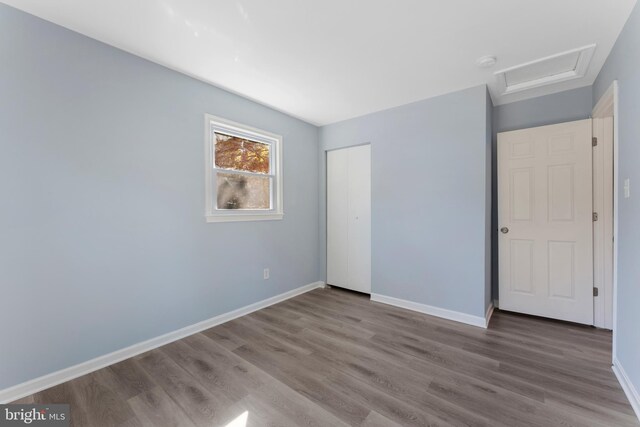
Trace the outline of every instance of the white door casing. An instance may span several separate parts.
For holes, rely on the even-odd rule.
[[[614,184],[613,157],[614,121],[613,116],[599,118],[593,118],[593,136],[597,138],[598,144],[593,150],[593,178],[594,210],[598,215],[598,220],[593,223],[594,234],[593,238],[594,248],[594,286],[599,289],[598,297],[594,297],[594,325],[601,328],[613,330],[613,251],[614,247],[613,234],[614,211],[613,194]]]
[[[498,181],[500,309],[593,325],[593,247],[592,138],[592,119],[579,121],[502,133],[498,134]]]
[[[371,165],[370,144],[327,152],[327,283],[333,285],[367,293],[371,293]]]

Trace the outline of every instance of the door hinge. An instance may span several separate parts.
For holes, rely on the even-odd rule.
[[[597,137],[592,137],[592,146],[595,147],[598,145],[598,141]]]
[[[598,221],[598,214],[597,212],[593,212],[592,217],[593,221]]]
[[[599,295],[599,291],[597,287],[594,287],[593,290],[593,296],[596,297]]]

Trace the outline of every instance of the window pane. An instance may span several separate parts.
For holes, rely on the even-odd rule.
[[[229,173],[217,173],[217,209],[270,209],[270,177],[251,176]]]
[[[215,166],[218,168],[230,169],[267,174],[270,172],[270,144],[262,143],[215,132]]]

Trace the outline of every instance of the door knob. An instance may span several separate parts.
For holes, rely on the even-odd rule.
[[[505,227],[503,227],[499,230],[504,234],[507,234],[509,232],[509,228]]]

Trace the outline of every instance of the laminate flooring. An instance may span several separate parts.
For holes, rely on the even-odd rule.
[[[611,368],[611,333],[594,328],[496,311],[487,330],[453,322],[370,301],[367,296],[335,288],[315,290],[35,394],[19,401],[23,403],[70,403],[73,426],[393,426],[640,426]]]

